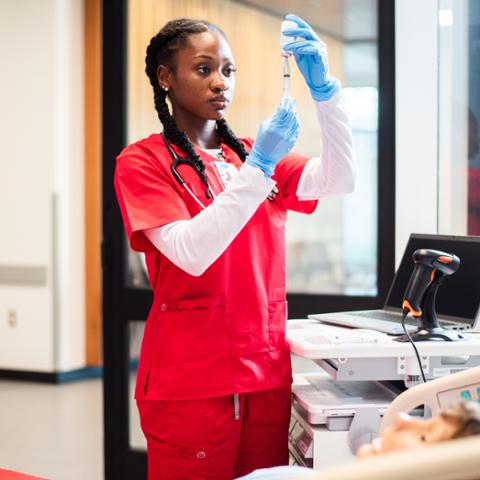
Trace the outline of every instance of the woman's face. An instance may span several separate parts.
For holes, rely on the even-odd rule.
[[[446,416],[439,415],[427,420],[412,417],[403,413],[398,415],[393,425],[385,430],[383,437],[374,439],[373,443],[366,445],[362,445],[357,452],[358,458],[363,458],[390,452],[420,448],[426,445],[451,439],[458,429],[458,425],[454,418]]]
[[[160,66],[156,73],[160,85],[168,87],[174,117],[180,116],[195,117],[202,120],[216,120],[221,119],[232,98],[235,85],[235,69],[233,56],[228,44],[222,35],[215,32],[208,31],[201,33],[193,34],[188,37],[186,46],[178,50],[174,58],[175,66],[171,68]]]

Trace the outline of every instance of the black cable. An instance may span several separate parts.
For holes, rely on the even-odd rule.
[[[415,352],[418,363],[423,381],[425,383],[427,382],[422,366],[421,360],[417,349],[414,342],[408,332],[405,325],[405,320],[409,312],[410,311],[406,308],[403,309],[402,322],[402,326],[406,336],[407,336]]]

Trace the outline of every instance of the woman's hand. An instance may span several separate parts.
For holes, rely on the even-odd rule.
[[[302,37],[302,40],[295,40],[284,45],[283,49],[287,52],[291,52],[294,56],[297,64],[306,82],[310,89],[312,97],[317,101],[324,101],[328,100],[339,91],[340,85],[338,80],[330,75],[328,71],[328,66],[326,46],[317,36],[313,29],[304,21],[296,15],[288,14],[285,18],[296,23],[299,28],[288,28],[282,31],[282,34],[289,37]]]
[[[298,137],[299,131],[299,123],[296,111],[296,101],[290,98],[283,98],[275,113],[268,119],[261,123],[258,133],[250,154],[246,159],[246,163],[259,168],[264,172],[267,177],[271,177],[279,161],[288,154],[293,147]]]

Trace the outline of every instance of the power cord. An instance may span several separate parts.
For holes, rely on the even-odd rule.
[[[415,343],[412,339],[406,328],[405,324],[405,320],[409,312],[408,308],[404,308],[403,310],[402,319],[402,327],[414,350],[418,363],[422,378],[424,383],[426,383],[427,382],[422,365],[421,361],[420,356],[416,347]]]

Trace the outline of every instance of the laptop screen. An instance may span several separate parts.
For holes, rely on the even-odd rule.
[[[385,308],[395,308],[400,309],[403,301],[403,296],[414,267],[412,256],[415,250],[424,248],[438,250],[457,255],[461,262],[458,271],[445,278],[437,293],[436,304],[436,311],[438,316],[456,319],[461,319],[466,323],[473,324],[479,307],[480,299],[480,237],[449,236],[412,234],[409,239],[401,261],[385,303]]]

